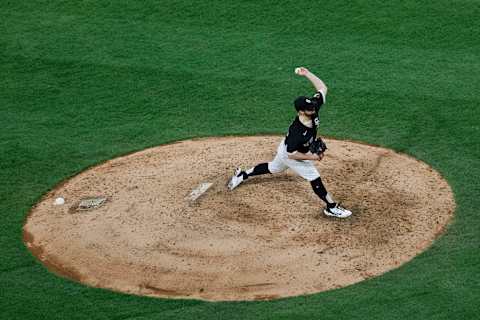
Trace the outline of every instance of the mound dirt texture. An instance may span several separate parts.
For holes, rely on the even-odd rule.
[[[350,218],[343,220],[323,216],[323,202],[313,192],[309,183],[289,170],[282,173],[251,178],[231,192],[225,185],[237,164],[247,168],[272,159],[282,136],[255,136],[199,139],[165,145],[117,158],[85,171],[58,186],[33,207],[24,227],[24,240],[28,248],[52,271],[60,275],[91,286],[141,295],[212,300],[262,300],[313,293],[349,285],[386,272],[410,260],[430,245],[451,219],[455,206],[451,189],[442,177],[423,162],[387,149],[352,142],[327,139],[328,151],[317,167],[329,192],[354,214]],[[78,210],[82,199],[96,196],[108,198],[102,206],[88,210]],[[187,199],[191,192],[203,183],[212,183],[211,187],[195,201]],[[65,205],[54,205],[56,197],[65,197]]]

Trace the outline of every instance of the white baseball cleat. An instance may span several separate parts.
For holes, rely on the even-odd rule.
[[[230,180],[228,184],[228,188],[231,190],[235,189],[237,186],[241,184],[244,180],[242,172],[243,171],[239,168],[237,168],[234,173],[233,177]]]
[[[339,218],[345,218],[349,217],[352,213],[352,212],[342,207],[338,204],[336,206],[332,208],[328,208],[324,209],[324,213],[325,215]]]

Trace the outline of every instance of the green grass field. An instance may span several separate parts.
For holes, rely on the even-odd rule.
[[[0,213],[0,319],[7,319],[431,319],[478,319],[480,315],[480,181],[480,40],[480,1],[321,1],[181,1],[21,1],[3,0],[0,4]],[[322,135],[372,143],[407,153],[430,164],[446,178],[454,190],[457,207],[454,220],[444,235],[427,251],[405,265],[382,276],[349,287],[308,296],[265,302],[212,303],[190,300],[167,300],[126,295],[89,287],[55,276],[33,257],[22,242],[22,226],[30,207],[59,182],[95,164],[123,154],[168,142],[193,137],[243,134],[284,133],[294,115],[292,101],[298,95],[313,93],[307,80],[294,76],[293,68],[300,65],[307,66],[329,85],[328,102],[322,113]]]

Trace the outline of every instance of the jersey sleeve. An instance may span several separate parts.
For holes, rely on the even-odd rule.
[[[316,101],[315,102],[317,111],[317,113],[320,108],[326,101],[326,95],[325,93],[321,91],[318,91],[313,95],[312,100]]]

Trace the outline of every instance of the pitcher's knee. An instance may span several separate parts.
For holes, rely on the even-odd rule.
[[[311,183],[319,178],[320,178],[320,176],[318,172],[313,172],[304,176],[303,177],[308,181]]]
[[[320,178],[320,175],[316,169],[312,166],[313,167],[307,167],[297,168],[296,172],[303,178],[308,181],[311,182],[312,182]]]
[[[279,173],[285,170],[285,168],[281,166],[277,165],[273,162],[268,162],[268,169],[272,174]]]

